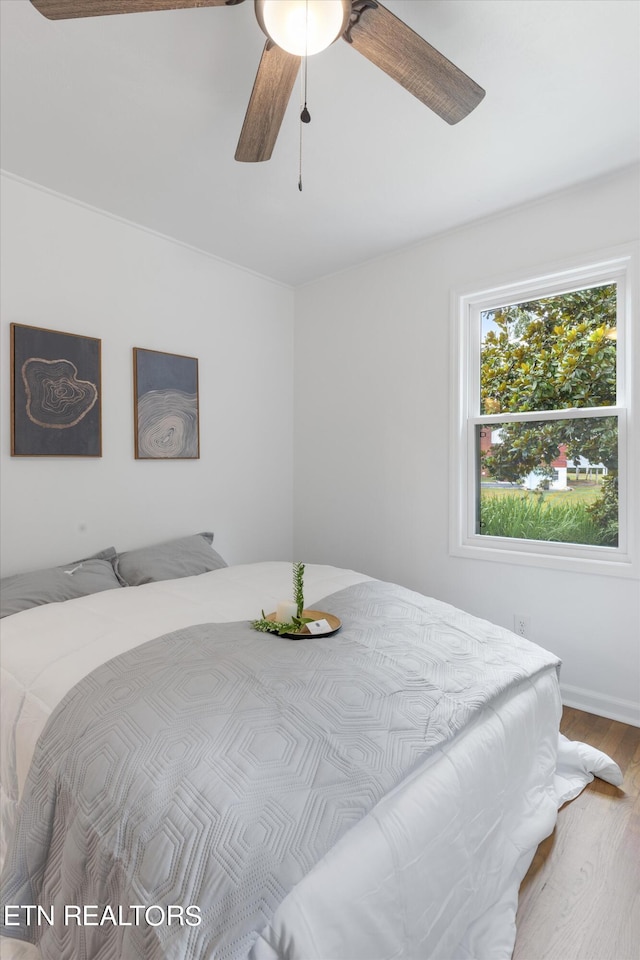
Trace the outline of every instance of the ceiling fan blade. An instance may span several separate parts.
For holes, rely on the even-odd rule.
[[[268,40],[264,48],[235,154],[235,160],[246,162],[262,162],[270,159],[300,66],[301,58],[286,52]]]
[[[242,0],[30,0],[35,8],[46,17],[53,20],[142,12],[227,5],[232,6],[244,1]]]
[[[450,124],[455,124],[469,114],[484,97],[485,91],[468,76],[380,3],[369,6],[368,0],[354,0],[351,23],[343,36],[357,50]]]

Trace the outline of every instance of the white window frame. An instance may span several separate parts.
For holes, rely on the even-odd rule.
[[[636,536],[640,496],[632,494],[631,478],[635,477],[636,489],[640,481],[637,446],[634,442],[634,425],[639,419],[632,403],[633,385],[638,382],[638,361],[634,359],[632,320],[637,315],[638,265],[637,247],[628,246],[593,258],[580,264],[542,272],[534,276],[496,283],[479,290],[453,292],[452,381],[455,392],[452,405],[451,464],[452,492],[450,518],[450,551],[455,556],[533,566],[544,566],[623,577],[639,575]],[[618,420],[619,488],[619,547],[593,546],[489,536],[476,532],[475,430],[478,424],[486,425],[516,421],[584,418],[616,415]],[[570,292],[612,282],[617,283],[617,393],[615,406],[605,407],[560,409],[507,414],[482,415],[480,407],[480,387],[481,313],[496,307]]]

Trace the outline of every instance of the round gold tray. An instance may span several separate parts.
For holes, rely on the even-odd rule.
[[[295,639],[314,637],[324,637],[333,635],[341,628],[341,622],[339,618],[331,614],[317,610],[303,609],[302,616],[311,620],[317,620],[324,619],[330,624],[330,629],[322,633],[311,634],[306,625],[300,630],[294,633],[284,633],[279,636]],[[276,611],[266,615],[266,620],[276,621]]]

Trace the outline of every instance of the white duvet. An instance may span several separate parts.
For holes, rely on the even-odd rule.
[[[594,774],[621,783],[620,769],[600,752],[557,738],[561,707],[556,671],[551,670],[505,694],[495,706],[433,757],[351,829],[286,898],[253,948],[251,960],[457,960],[508,960],[513,950],[518,887],[539,842],[553,830],[559,804],[575,795]],[[78,680],[99,664],[138,644],[190,624],[253,619],[290,595],[291,564],[274,562],[229,567],[196,577],[104,592],[64,603],[38,607],[4,619],[0,625],[2,641],[2,815],[4,831],[10,831],[35,744],[52,709]],[[305,566],[305,601],[309,608],[325,596],[368,578],[355,572],[327,566]],[[34,948],[3,940],[3,959],[38,956]]]

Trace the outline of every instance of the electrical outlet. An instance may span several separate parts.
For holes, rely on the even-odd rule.
[[[529,623],[528,618],[523,615],[514,614],[514,632],[518,635],[525,638],[528,636],[529,630]]]

